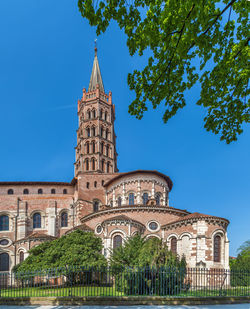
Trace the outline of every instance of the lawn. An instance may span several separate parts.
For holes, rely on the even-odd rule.
[[[98,296],[106,297],[115,296],[117,297],[122,296],[126,296],[125,294],[116,290],[115,287],[86,286],[82,286],[66,287],[54,286],[56,287],[37,287],[15,288],[4,289],[0,290],[1,294],[0,295],[2,297],[62,297],[79,296],[77,297]],[[226,296],[250,296],[250,287],[236,287],[225,290],[220,291],[220,290],[205,289],[184,291],[179,293],[175,295],[168,295],[174,297],[203,297]],[[142,296],[144,295],[131,295],[129,296]],[[147,296],[160,296],[152,294]]]

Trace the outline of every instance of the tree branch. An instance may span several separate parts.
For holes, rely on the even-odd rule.
[[[235,60],[237,57],[241,52],[248,44],[250,40],[250,38],[248,38],[243,46],[237,53],[234,57]]]
[[[180,31],[176,31],[176,33],[180,33],[179,37],[174,50],[170,60],[166,68],[158,77],[155,81],[154,84],[151,85],[152,89],[150,89],[151,92],[154,87],[154,86],[162,76],[165,73],[170,70],[171,64],[173,59],[178,46],[184,30],[186,21],[190,17],[191,13],[193,10],[195,6],[195,4],[193,4],[183,23],[182,27]]]

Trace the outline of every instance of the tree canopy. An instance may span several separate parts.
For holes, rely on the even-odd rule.
[[[47,269],[61,267],[74,266],[99,267],[106,266],[107,262],[105,258],[102,254],[102,242],[100,238],[96,236],[91,232],[84,232],[80,230],[77,230],[67,235],[64,235],[58,239],[51,241],[44,242],[37,246],[32,248],[29,252],[29,256],[21,263],[15,267],[15,271],[30,271]]]
[[[111,254],[110,262],[112,267],[158,267],[162,266],[173,267],[181,267],[185,268],[186,263],[184,258],[180,259],[170,251],[168,249],[166,244],[161,240],[155,237],[147,239],[139,234],[129,238],[125,241],[124,245],[119,247],[114,250]]]
[[[250,240],[249,240],[245,242],[239,247],[238,252],[239,252],[236,259],[231,259],[230,262],[230,268],[233,270],[249,270],[250,272]]]
[[[242,125],[250,122],[250,104],[247,98],[249,91],[248,87],[249,71],[248,59],[249,51],[249,28],[248,15],[250,2],[243,0],[214,0],[198,1],[188,0],[184,1],[168,0],[113,0],[109,1],[95,0],[78,0],[78,7],[83,17],[87,18],[92,26],[96,26],[97,35],[105,32],[112,20],[116,21],[127,37],[127,45],[131,56],[137,53],[141,56],[146,53],[147,63],[141,71],[137,69],[128,75],[128,83],[130,90],[135,91],[135,98],[129,107],[129,113],[141,119],[150,101],[154,109],[160,104],[165,104],[165,110],[162,121],[167,122],[180,109],[186,105],[184,93],[200,81],[201,87],[200,98],[196,103],[203,106],[206,110],[206,115],[204,119],[204,126],[207,130],[220,135],[220,139],[228,143],[237,140],[238,135],[243,132]]]

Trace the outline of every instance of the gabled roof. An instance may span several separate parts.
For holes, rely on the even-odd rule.
[[[58,237],[56,237],[49,235],[48,235],[44,233],[35,232],[23,238],[16,241],[16,243],[18,242],[22,242],[36,239],[53,240],[57,238]]]
[[[120,173],[116,176],[104,184],[104,187],[106,187],[110,185],[110,184],[116,180],[117,180],[125,176],[127,176],[137,174],[153,174],[161,177],[166,180],[167,184],[168,182],[169,190],[171,190],[173,186],[173,184],[170,178],[166,175],[155,170],[136,170],[134,171],[127,172],[123,173]]]
[[[92,232],[95,231],[86,224],[82,224],[77,226],[76,226],[67,231],[65,234],[68,234],[78,229],[84,231]]]
[[[104,92],[104,88],[102,79],[100,69],[98,60],[97,55],[97,48],[95,48],[95,55],[93,65],[92,72],[89,85],[88,92],[94,91],[96,88],[98,83],[99,86],[99,89],[103,92]]]

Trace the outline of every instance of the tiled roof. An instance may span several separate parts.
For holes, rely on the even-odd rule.
[[[134,170],[136,171],[132,171],[124,173],[120,173],[116,176],[110,180],[106,183],[105,182],[104,187],[106,187],[110,185],[110,184],[116,180],[117,180],[125,176],[127,176],[137,174],[153,174],[161,177],[165,179],[168,184],[170,190],[172,189],[173,185],[173,184],[170,178],[166,175],[155,170]]]
[[[46,239],[53,240],[57,238],[58,237],[56,237],[49,235],[48,235],[44,233],[35,232],[23,238],[16,241],[16,242],[29,241],[27,240],[38,239]]]
[[[55,182],[31,181],[10,181],[4,182],[6,181],[0,181],[0,186],[3,185],[7,185],[11,186],[18,185],[56,185],[69,186],[73,185],[69,182]]]
[[[176,223],[182,222],[193,219],[208,218],[222,220],[227,222],[228,223],[230,222],[227,219],[220,217],[209,215],[204,214],[196,212],[194,213],[192,213],[180,218],[177,220],[175,220],[164,225],[161,227],[163,228]]]
[[[77,226],[76,226],[67,231],[65,234],[67,234],[73,231],[78,229],[84,231],[91,231],[91,232],[95,231],[86,224],[82,224]]]

